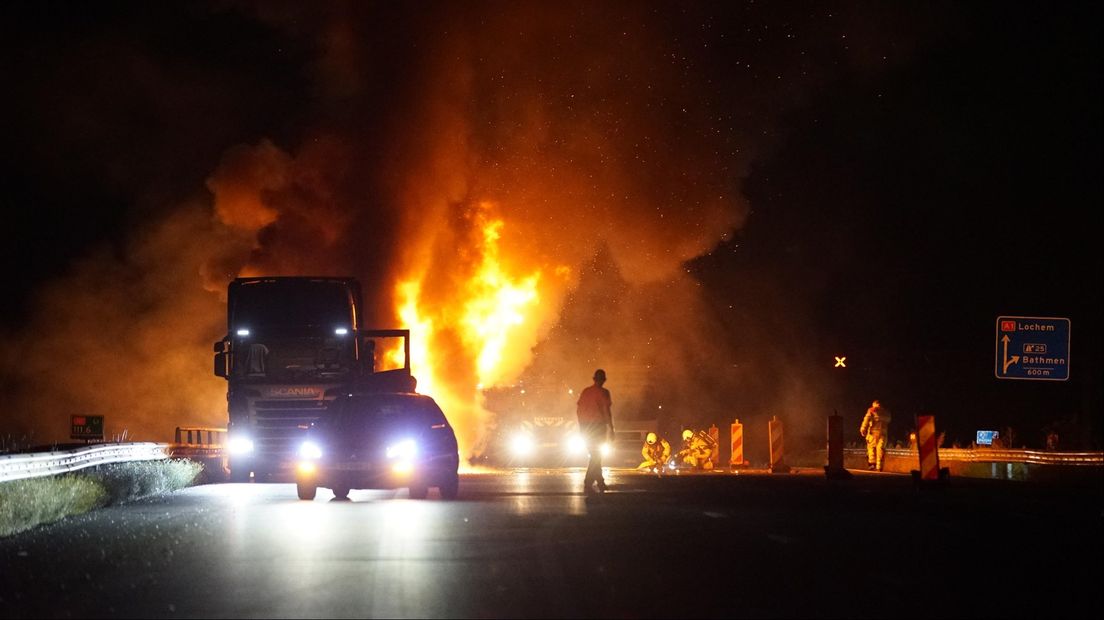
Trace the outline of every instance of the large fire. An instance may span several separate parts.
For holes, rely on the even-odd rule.
[[[596,364],[643,364],[655,358],[654,335],[669,325],[687,326],[696,283],[688,281],[683,264],[709,251],[742,223],[746,210],[737,192],[760,123],[754,109],[732,117],[742,100],[713,101],[693,93],[715,91],[714,63],[671,62],[698,52],[666,37],[664,21],[626,20],[619,8],[587,5],[592,17],[579,23],[575,5],[512,3],[481,14],[447,4],[419,10],[405,32],[364,5],[367,16],[343,9],[296,23],[286,36],[317,37],[303,48],[322,52],[306,66],[317,106],[275,138],[229,146],[205,183],[212,198],[162,205],[165,216],[135,230],[124,247],[105,249],[76,264],[70,276],[42,289],[32,325],[6,349],[5,378],[21,388],[11,404],[19,427],[52,439],[68,434],[61,412],[111,413],[109,428],[162,440],[179,424],[226,424],[226,383],[210,372],[210,343],[224,334],[226,284],[244,274],[356,276],[363,283],[365,328],[410,328],[411,363],[420,391],[435,396],[456,428],[465,457],[475,452],[493,420],[484,409],[481,388],[515,384],[525,371],[545,381],[585,381]],[[639,285],[683,283],[681,296],[615,291],[617,273]],[[583,275],[597,256],[617,267],[597,276],[602,283],[580,294]],[[59,383],[54,379],[61,358],[88,370]],[[705,350],[697,341],[671,336],[672,349]],[[627,385],[618,382],[619,412],[628,411]],[[568,300],[583,319],[560,322]],[[392,77],[397,88],[380,88],[375,79]],[[393,35],[412,45],[387,46]],[[165,334],[173,334],[171,354],[166,354]],[[750,130],[736,121],[755,118]],[[688,363],[670,355],[679,370]]]
[[[493,205],[482,203],[474,220],[481,234],[476,236],[476,247],[467,249],[475,258],[464,280],[456,289],[456,297],[443,304],[427,302],[422,295],[426,271],[402,281],[397,288],[397,312],[405,327],[411,330],[411,369],[418,381],[418,391],[435,397],[448,412],[456,429],[462,454],[470,454],[482,437],[487,416],[482,407],[481,390],[509,379],[521,372],[528,361],[528,346],[517,346],[518,342],[531,344],[535,334],[533,322],[526,314],[536,308],[540,299],[541,270],[537,269],[526,275],[517,275],[506,269],[499,242],[506,224],[503,219],[489,215]],[[467,359],[474,362],[474,372],[468,377],[447,371],[451,361],[444,348],[433,347],[443,330],[454,332]],[[559,267],[557,273],[566,273],[565,267]]]

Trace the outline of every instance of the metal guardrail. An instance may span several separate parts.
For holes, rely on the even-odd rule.
[[[62,451],[4,455],[0,457],[0,482],[61,474],[99,465],[114,463],[163,459],[168,458],[168,444],[141,442],[132,443],[102,444]]]
[[[220,459],[224,457],[224,443],[227,429],[218,427],[177,427],[175,431],[175,442],[169,446],[169,453],[172,458],[189,458],[197,460],[203,460]]]
[[[1024,463],[1044,465],[1085,466],[1104,466],[1104,452],[1056,452],[1019,449],[959,448],[939,448],[938,453],[940,461],[1011,463]],[[918,458],[917,449],[897,448],[889,448],[885,451],[887,456],[907,458]],[[847,448],[844,452],[850,455],[859,455],[865,457],[867,451],[863,448]]]

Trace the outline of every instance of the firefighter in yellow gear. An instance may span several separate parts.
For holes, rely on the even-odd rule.
[[[712,452],[712,448],[707,440],[699,434],[695,434],[691,429],[687,428],[682,433],[683,444],[678,454],[681,463],[695,469],[704,470],[713,470],[713,465],[711,458]]]
[[[859,430],[861,436],[865,438],[867,446],[868,469],[882,471],[884,467],[884,458],[891,415],[886,409],[881,406],[879,400],[875,400],[868,409],[864,417]]]
[[[659,438],[655,432],[649,432],[641,451],[642,456],[644,460],[637,469],[650,470],[657,467],[661,470],[666,464],[671,452],[671,447],[667,439]]]

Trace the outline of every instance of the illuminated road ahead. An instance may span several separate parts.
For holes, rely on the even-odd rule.
[[[300,617],[305,616],[467,617],[926,616],[1059,616],[1098,610],[1102,544],[1100,485],[1052,488],[1003,481],[955,480],[949,489],[916,492],[907,476],[862,473],[849,482],[830,482],[812,469],[799,474],[716,474],[660,480],[634,474],[612,475],[613,492],[590,502],[579,492],[581,472],[464,475],[459,502],[406,500],[404,492],[353,492],[350,502],[337,502],[324,490],[314,502],[298,502],[292,484],[214,485],[193,488],[167,497],[109,509],[0,540],[0,616]]]

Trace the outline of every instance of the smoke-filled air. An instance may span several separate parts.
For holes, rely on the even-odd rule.
[[[411,7],[327,4],[320,10],[263,4],[243,14],[311,48],[309,122],[291,143],[268,138],[227,146],[203,186],[164,209],[162,219],[133,228],[121,252],[105,249],[85,257],[37,294],[33,323],[4,348],[13,427],[46,442],[66,437],[69,413],[103,413],[109,434],[164,441],[178,425],[226,425],[225,383],[211,372],[211,343],[225,334],[225,287],[234,277],[262,275],[352,275],[364,286],[367,327],[412,329],[412,364],[420,390],[437,398],[456,428],[463,456],[476,453],[494,421],[482,398],[487,388],[528,383],[560,394],[546,403],[560,415],[574,415],[571,393],[585,387],[597,366],[608,370],[616,419],[656,419],[667,425],[732,421],[731,390],[739,388],[756,414],[774,407],[801,410],[811,388],[786,373],[787,334],[764,325],[743,324],[736,340],[719,313],[708,301],[688,265],[737,233],[752,214],[740,187],[755,154],[770,144],[777,118],[766,110],[795,103],[820,76],[814,62],[783,38],[727,37],[691,8],[673,17],[635,5],[532,3]],[[682,30],[701,21],[702,37],[680,41],[671,20]],[[811,40],[821,25],[795,22],[792,31]],[[740,45],[748,50],[744,60],[731,61]],[[711,57],[710,40],[727,54]],[[752,369],[773,368],[770,380]]]

